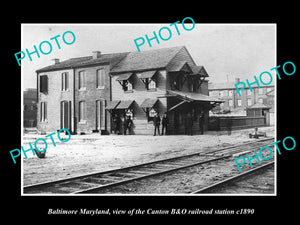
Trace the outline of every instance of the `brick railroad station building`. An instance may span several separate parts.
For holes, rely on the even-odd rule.
[[[223,102],[215,98],[209,97],[207,76],[209,76],[204,66],[197,66],[185,46],[138,52],[130,52],[107,54],[102,54],[98,51],[93,52],[93,56],[73,58],[60,62],[56,58],[54,64],[37,70],[38,107],[37,114],[37,130],[44,133],[54,132],[62,128],[67,128],[74,134],[98,132],[102,134],[111,134],[114,125],[111,118],[116,115],[121,118],[126,115],[131,117],[133,122],[132,134],[153,134],[153,116],[158,113],[161,117],[165,111],[169,118],[168,134],[184,134],[192,124],[194,134],[199,133],[200,121],[205,125],[203,130],[207,129],[208,111],[214,107],[216,103]],[[200,114],[204,119],[200,120]]]

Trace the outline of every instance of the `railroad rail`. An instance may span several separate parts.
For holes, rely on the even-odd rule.
[[[102,191],[114,187],[135,181],[168,173],[203,164],[207,164],[212,162],[226,159],[237,153],[241,153],[245,154],[262,147],[271,144],[274,140],[274,138],[265,138],[260,140],[248,142],[210,151],[204,152],[199,152],[191,154],[169,158],[118,169],[94,173],[63,179],[26,186],[23,187],[24,194],[79,194],[96,193],[101,190]]]
[[[205,187],[191,193],[191,194],[208,193],[212,192],[214,190],[232,183],[242,179],[244,179],[247,177],[272,166],[274,166],[274,161],[272,161],[265,164],[249,170],[241,173],[232,177],[226,179],[215,183],[211,185]]]

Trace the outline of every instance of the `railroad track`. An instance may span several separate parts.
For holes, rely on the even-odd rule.
[[[223,187],[239,180],[245,179],[247,177],[266,169],[270,167],[274,166],[274,161],[272,161],[265,164],[254,168],[236,175],[213,184],[200,189],[193,192],[191,193],[194,194],[207,193],[211,193],[215,190],[219,188]]]
[[[102,193],[114,187],[120,186],[131,182],[173,172],[195,166],[214,162],[227,159],[231,157],[235,154],[245,154],[267,145],[271,144],[274,140],[274,138],[266,138],[253,142],[245,143],[205,152],[200,152],[151,162],[123,168],[101,172],[88,174],[65,179],[62,179],[50,182],[46,182],[23,187],[23,194],[84,194],[101,192]]]

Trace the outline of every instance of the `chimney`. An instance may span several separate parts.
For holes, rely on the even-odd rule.
[[[240,78],[235,78],[235,84],[240,82]]]
[[[59,59],[57,58],[53,58],[55,59],[51,59],[54,61],[54,65],[59,64]]]
[[[94,51],[92,52],[93,54],[93,59],[95,59],[100,58],[101,54],[101,51]]]

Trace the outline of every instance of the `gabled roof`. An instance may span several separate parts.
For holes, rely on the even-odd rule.
[[[148,70],[162,68],[166,67],[168,64],[177,53],[183,48],[186,48],[183,46],[179,46],[177,47],[165,48],[145,51],[139,52],[132,52],[127,55],[124,59],[111,70],[111,74],[113,74],[125,72],[129,72]]]
[[[206,71],[204,67],[205,66],[197,66],[191,65],[190,68],[192,69],[193,73],[193,75],[197,75],[200,74],[202,76],[207,77],[209,76]]]

